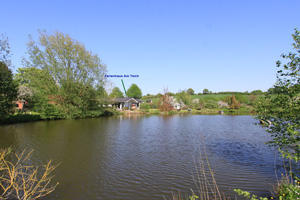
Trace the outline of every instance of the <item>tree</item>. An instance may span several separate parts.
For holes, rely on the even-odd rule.
[[[187,93],[191,94],[189,95],[194,95],[195,91],[191,88],[190,87],[187,91]]]
[[[20,85],[18,89],[18,99],[20,99],[24,101],[22,109],[22,113],[24,110],[26,115],[26,113],[28,108],[32,108],[31,109],[34,107],[35,101],[34,94],[34,90],[31,88],[24,85]]]
[[[169,93],[167,88],[164,88],[164,94],[160,96],[159,103],[158,102],[158,107],[160,111],[169,111],[173,110],[172,101],[173,98],[169,95],[171,93]]]
[[[185,105],[190,106],[191,102],[191,97],[189,93],[187,91],[183,90],[181,92],[181,90],[176,94],[176,98],[178,102],[178,103],[183,102]]]
[[[264,94],[263,93],[263,91],[261,90],[255,90],[251,92],[251,94],[258,95]]]
[[[123,93],[121,91],[118,87],[114,87],[110,95],[109,96],[109,97],[114,98],[124,97]]]
[[[34,41],[30,36],[27,49],[28,59],[23,59],[23,63],[26,68],[24,71],[27,75],[22,74],[27,80],[27,82],[32,88],[37,89],[38,93],[46,104],[51,102],[51,106],[63,112],[62,115],[63,118],[71,118],[84,117],[90,109],[94,108],[99,102],[95,101],[96,97],[96,88],[103,86],[105,80],[106,66],[97,55],[87,50],[83,44],[73,39],[69,35],[59,32],[55,32],[51,35],[44,31],[39,31],[39,38],[38,42]],[[48,84],[51,84],[47,87],[44,87]]]
[[[0,121],[5,121],[8,117],[10,113],[12,113],[14,105],[13,101],[16,100],[17,96],[17,84],[13,81],[13,77],[12,72],[4,62],[0,61]]]
[[[2,34],[2,39],[0,39],[0,61],[4,62],[8,67],[12,67],[11,61],[11,57],[12,55],[10,46],[8,41],[8,37],[4,34]]]
[[[232,95],[230,104],[228,105],[230,105],[229,108],[232,109],[239,109],[241,107],[241,103],[238,101],[234,95]]]
[[[266,130],[271,134],[272,140],[267,144],[277,147],[284,157],[293,159],[297,162],[300,158],[300,83],[300,33],[296,28],[294,34],[292,34],[294,40],[293,47],[295,51],[287,54],[283,54],[280,56],[288,61],[283,65],[281,61],[277,61],[277,67],[281,69],[277,73],[277,80],[274,90],[267,93],[266,97],[260,99],[257,105],[258,119],[271,122],[270,127]]]
[[[96,96],[99,98],[107,98],[108,96],[108,95],[104,87],[102,86],[98,87],[96,89]]]
[[[239,109],[241,107],[241,103],[238,101],[234,95],[230,96],[228,96],[223,100],[228,103],[230,109]]]
[[[126,94],[128,97],[131,97],[139,99],[142,98],[142,92],[140,88],[135,84],[132,84],[127,91]]]
[[[208,89],[204,89],[203,92],[203,94],[209,94],[209,90]]]

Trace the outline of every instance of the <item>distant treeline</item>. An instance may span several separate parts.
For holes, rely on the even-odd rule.
[[[245,91],[247,92],[237,92],[229,91],[214,93],[215,94],[221,94],[236,95],[240,94],[242,95],[244,94],[249,95],[254,94],[252,95],[257,95],[267,93],[262,91],[262,90],[255,90],[251,92]]]
[[[220,94],[229,95],[260,95],[268,93],[261,90],[254,90],[250,92],[247,92],[249,91],[243,92],[230,91],[218,92],[214,92],[216,93],[211,92],[206,94],[202,93],[198,93],[192,94],[190,95],[216,95]],[[162,96],[162,95],[163,94],[159,93],[155,95],[149,94],[143,97],[145,98],[158,98]],[[179,93],[175,93],[169,92],[169,95],[171,96],[175,96]],[[275,88],[270,88],[268,91],[272,93],[272,92],[274,89]]]

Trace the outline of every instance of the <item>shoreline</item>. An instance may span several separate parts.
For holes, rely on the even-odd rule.
[[[77,118],[80,119],[97,118],[110,116],[117,115],[124,115],[128,116],[133,115],[144,115],[148,116],[155,115],[159,115],[163,116],[168,115],[170,116],[175,115],[253,115],[256,113],[253,111],[239,111],[237,110],[227,111],[215,109],[210,109],[196,110],[192,109],[191,111],[186,110],[182,110],[178,111],[177,110],[167,111],[161,111],[157,109],[142,110],[138,110],[130,111],[131,110],[123,111],[119,111],[111,110],[107,109],[102,115],[94,117],[92,116],[88,116],[84,118]],[[40,115],[41,114],[34,113],[36,114],[21,114],[11,115],[6,122],[0,122],[0,126],[1,126],[24,123],[40,121],[64,120],[67,120],[65,119],[42,119]]]

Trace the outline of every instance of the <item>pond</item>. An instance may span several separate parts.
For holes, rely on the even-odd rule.
[[[137,116],[116,116],[93,119],[50,121],[44,121],[21,124],[0,126],[0,148],[12,147],[14,152],[20,152],[24,149],[35,150],[32,156],[32,160],[36,165],[41,166],[51,159],[56,163],[62,162],[54,172],[55,176],[53,180],[60,183],[55,191],[49,195],[47,199],[152,199],[170,199],[171,191],[191,194],[190,189],[196,190],[193,178],[195,171],[194,159],[197,163],[201,148],[203,153],[204,147],[219,188],[225,196],[234,197],[235,193],[231,189],[239,188],[260,195],[270,195],[270,191],[276,182],[274,169],[275,151],[263,143],[270,139],[263,127],[254,124],[258,122],[250,116],[201,115],[173,116]]]

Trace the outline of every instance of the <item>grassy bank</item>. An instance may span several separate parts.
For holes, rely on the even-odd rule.
[[[31,111],[28,111],[27,114],[23,113],[16,113],[11,115],[4,121],[0,121],[0,125],[4,125],[21,123],[32,122],[36,121],[49,120],[49,119],[43,119],[40,113]],[[88,112],[90,113],[83,118],[95,118],[105,116],[110,116],[115,114],[119,114],[119,112],[118,111],[114,111],[110,109],[106,109],[108,110],[104,110],[100,115],[98,111],[92,112],[94,111]],[[58,120],[56,119],[50,119],[52,120]]]
[[[180,111],[175,110],[162,112],[158,109],[143,109],[132,111],[118,111],[111,109],[107,109],[100,115],[97,113],[93,114],[91,111],[90,115],[85,116],[84,118],[94,118],[106,116],[117,115],[132,115],[136,114],[155,115],[186,115],[190,114],[199,115],[215,115],[219,114],[232,115],[253,115],[254,113],[253,108],[249,107],[247,108],[242,108],[238,110],[231,110],[226,108],[210,109],[204,109],[206,108],[199,110],[195,109],[187,110],[178,110]],[[27,114],[19,114],[21,113],[10,115],[8,119],[5,121],[0,122],[0,125],[14,124],[18,123],[22,123],[38,121],[47,120],[42,118],[40,113],[36,112],[27,112]]]
[[[161,111],[158,109],[143,109],[132,111],[115,111],[114,114],[119,115],[142,114],[149,115],[186,115],[190,114],[197,115],[216,115],[220,114],[231,115],[251,115],[255,114],[254,110],[252,109],[248,109],[232,110],[225,108],[219,109],[206,109],[196,110],[198,109],[183,110]]]
[[[42,119],[39,113],[32,113],[30,114],[18,114],[10,115],[8,119],[5,121],[1,121],[0,123],[1,125],[8,124],[22,123],[29,122],[37,121],[42,120]]]

